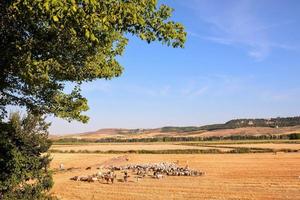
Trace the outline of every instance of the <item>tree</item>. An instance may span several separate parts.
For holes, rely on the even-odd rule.
[[[123,70],[116,58],[122,54],[128,41],[127,36],[131,34],[148,42],[159,41],[167,45],[175,47],[183,47],[186,36],[183,25],[170,20],[173,9],[165,5],[157,6],[157,0],[20,0],[1,0],[0,5],[0,44],[1,48],[0,55],[0,114],[6,116],[6,105],[13,105],[24,106],[34,114],[51,114],[69,120],[78,120],[87,123],[88,117],[80,114],[88,109],[87,100],[80,93],[80,84],[102,78],[107,79],[120,76]],[[64,90],[66,82],[71,82],[76,84],[71,93],[67,94]]]
[[[0,198],[11,199],[48,199],[47,192],[52,185],[51,175],[47,168],[50,161],[49,156],[42,156],[50,147],[46,131],[48,126],[43,121],[42,115],[51,114],[69,120],[75,120],[86,122],[89,118],[81,113],[88,109],[87,100],[81,94],[80,86],[83,82],[87,82],[102,78],[109,79],[120,76],[123,70],[116,59],[123,53],[128,41],[127,36],[131,34],[148,42],[159,41],[169,46],[182,47],[185,41],[186,34],[182,25],[170,20],[173,9],[165,5],[157,6],[157,0],[0,0],[0,7],[0,148]],[[22,119],[15,113],[8,122],[4,122],[7,112],[7,105],[24,106],[30,114],[26,118]],[[64,89],[67,82],[76,83],[71,93],[66,93]]]
[[[45,154],[48,150],[51,144],[51,142],[47,139],[48,135],[47,131],[49,124],[45,123],[44,119],[39,116],[33,116],[31,113],[22,119],[18,113],[13,113],[10,118],[9,123],[1,124],[0,135],[1,133],[0,142],[0,199],[15,200],[44,199],[48,199],[52,198],[46,192],[51,188],[53,183],[51,173],[48,169],[50,161],[49,155]]]

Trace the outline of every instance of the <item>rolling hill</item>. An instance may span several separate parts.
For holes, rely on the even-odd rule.
[[[66,138],[95,140],[108,138],[123,139],[135,139],[148,138],[171,137],[201,137],[205,138],[210,137],[217,137],[240,136],[251,136],[274,135],[284,135],[294,133],[300,133],[300,117],[289,117],[287,118],[256,119],[239,119],[231,120],[223,124],[215,124],[202,126],[182,127],[165,127],[153,129],[116,129],[112,128],[108,129],[102,129],[95,131],[69,135],[63,136],[55,136],[50,138],[54,140],[58,140]]]

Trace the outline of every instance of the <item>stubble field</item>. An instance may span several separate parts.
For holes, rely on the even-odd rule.
[[[281,149],[287,149],[300,150],[300,144],[279,144],[267,143],[264,143],[260,144],[235,144],[217,145],[220,147],[231,147],[235,148],[235,147],[252,148],[267,148],[276,150]]]
[[[92,143],[90,144],[78,144],[64,145],[66,144],[60,145],[52,145],[51,149],[53,150],[66,151],[72,151],[70,150],[77,151],[85,151],[83,150],[92,151],[108,151],[112,150],[119,151],[140,150],[173,150],[180,149],[178,150],[187,149],[201,149],[205,150],[212,149],[216,149],[215,147],[195,146],[181,145],[169,143],[170,144],[158,143],[134,143],[130,144],[126,143],[120,144],[121,143],[111,144]],[[223,148],[221,147],[217,149],[228,151],[228,148]]]
[[[55,173],[54,178],[55,184],[52,192],[62,199],[68,200],[79,199],[85,200],[93,199],[97,200],[103,199],[107,200],[114,199],[118,200],[141,199],[149,200],[182,199],[257,199],[265,200],[284,199],[300,199],[300,153],[277,153],[276,155],[271,153],[249,154],[154,154],[90,154],[52,153],[53,159],[51,166],[54,169],[58,168],[59,164],[63,163],[65,168],[78,168],[68,171],[59,171]],[[137,182],[133,175],[129,178],[129,182],[125,183],[116,181],[114,184],[108,184],[96,182],[92,183],[72,181],[69,178],[76,175],[89,175],[98,171],[96,167],[111,165],[125,165],[131,163],[155,163],[157,162],[176,162],[183,166],[187,165],[191,168],[206,172],[205,176],[195,177],[175,177],[169,176],[159,180],[147,177]],[[84,170],[91,165],[92,170]],[[119,173],[117,178],[121,178]]]

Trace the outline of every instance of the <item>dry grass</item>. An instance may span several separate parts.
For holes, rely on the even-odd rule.
[[[290,134],[295,132],[299,132],[300,130],[300,126],[294,126],[290,127],[282,127],[278,128],[262,127],[249,127],[245,128],[227,129],[217,130],[211,131],[201,132],[198,134],[193,134],[189,136],[203,136],[207,137],[216,136],[221,136],[240,135],[254,135],[252,136],[259,135],[268,135],[266,134],[275,135],[282,134],[282,135],[286,134]]]
[[[262,127],[249,127],[245,128],[227,129],[208,131],[200,130],[202,131],[184,132],[162,132],[158,129],[150,129],[146,131],[139,133],[126,133],[127,129],[103,129],[93,132],[77,134],[61,136],[51,136],[52,139],[55,140],[66,138],[89,139],[93,140],[107,138],[120,138],[124,139],[141,138],[149,138],[161,136],[166,137],[187,137],[185,136],[191,137],[196,136],[194,137],[204,136],[202,137],[219,136],[242,135],[254,135],[252,136],[261,135],[268,135],[266,134],[275,135],[282,134],[282,135],[291,133],[300,132],[300,126],[293,126],[291,127],[282,127],[278,128]]]
[[[63,154],[52,154],[54,158],[52,164],[52,168],[56,168],[60,163],[64,163],[66,168],[73,167],[81,167],[82,169],[60,173],[54,175],[55,184],[52,192],[56,194],[63,199],[73,200],[78,199],[86,200],[95,199],[115,200],[150,199],[160,200],[173,199],[257,199],[265,200],[282,199],[289,199],[293,200],[300,199],[300,154],[296,153],[260,154],[228,154],[222,155],[218,154],[202,155],[142,155],[132,154],[128,155],[129,161],[122,159],[113,159],[121,155],[103,154]],[[163,161],[172,162],[179,161],[180,165],[188,165],[192,168],[207,172],[204,177],[168,177],[162,180],[156,180],[148,178],[136,183],[132,176],[129,183],[121,183],[109,184],[77,182],[69,180],[71,176],[90,174],[96,171],[96,166],[105,163],[109,163],[117,165],[132,163],[160,162]],[[93,166],[91,171],[83,170],[88,166]]]
[[[290,144],[284,143],[286,144],[281,144],[265,143],[266,144],[261,143],[263,144],[230,144],[222,145],[218,145],[216,146],[223,147],[221,146],[232,147],[238,147],[255,148],[266,148],[278,150],[279,149],[287,149],[300,150],[300,144]]]
[[[107,151],[112,150],[119,151],[140,150],[165,150],[186,149],[204,149],[202,150],[211,149],[217,149],[212,147],[191,146],[180,145],[170,144],[165,144],[149,143],[129,144],[103,144],[99,143],[101,144],[86,144],[58,145],[54,145],[50,148],[53,150],[69,151],[72,150],[76,151],[80,150],[97,151],[97,150],[102,151]],[[228,151],[228,149],[224,148],[220,148],[220,150]]]

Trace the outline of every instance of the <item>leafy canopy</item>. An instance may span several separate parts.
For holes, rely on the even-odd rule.
[[[0,55],[0,113],[4,117],[6,113],[5,106],[10,105],[18,105],[27,107],[32,113],[43,114],[51,114],[69,120],[76,119],[85,123],[89,118],[80,113],[88,109],[87,101],[80,93],[80,84],[102,78],[107,79],[120,76],[123,69],[116,59],[123,53],[128,41],[125,35],[132,34],[148,42],[159,41],[169,46],[176,47],[183,47],[186,38],[186,34],[182,25],[169,19],[173,10],[165,5],[157,6],[157,0],[1,0],[0,5],[0,44],[1,48]],[[66,82],[77,83],[71,93],[64,92]]]
[[[8,123],[0,123],[0,170],[0,199],[14,200],[43,199],[51,199],[48,193],[53,184],[51,173],[48,169],[51,160],[49,155],[45,154],[48,150],[51,144],[51,142],[47,139],[48,135],[47,131],[49,124],[45,123],[44,118],[30,114],[22,119],[18,113],[13,113],[10,118]]]

